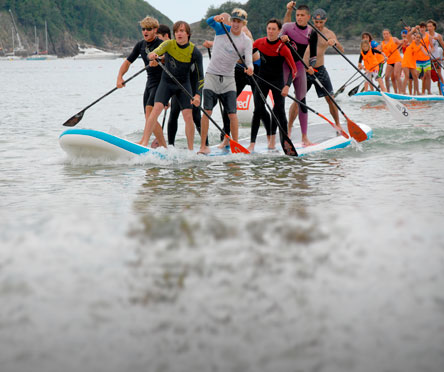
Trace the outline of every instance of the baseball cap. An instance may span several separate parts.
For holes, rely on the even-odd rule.
[[[404,35],[408,34],[408,31],[405,29],[401,31],[401,35],[403,35],[406,34]]]
[[[318,20],[323,20],[327,19],[327,13],[322,9],[316,9],[313,14],[313,19]]]
[[[237,19],[242,21],[246,21],[247,20],[247,16],[245,14],[241,14],[243,13],[237,11],[233,11],[231,14],[231,19]]]

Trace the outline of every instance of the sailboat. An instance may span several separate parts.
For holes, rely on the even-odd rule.
[[[48,54],[48,37],[47,26],[47,22],[45,19],[45,51],[39,52],[38,41],[38,39],[35,26],[35,37],[36,49],[35,54],[26,58],[28,60],[53,60],[59,58],[55,55],[52,55]]]

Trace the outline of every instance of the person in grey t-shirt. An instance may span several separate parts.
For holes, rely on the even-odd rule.
[[[216,30],[216,34],[213,46],[213,56],[207,69],[203,91],[204,103],[204,110],[211,116],[213,109],[219,98],[222,102],[228,114],[230,121],[230,128],[233,140],[238,142],[238,120],[236,112],[236,87],[234,75],[234,70],[239,57],[220,22],[224,21],[223,14],[208,18],[207,23]],[[226,26],[239,52],[244,56],[247,67],[244,71],[250,76],[254,74],[252,59],[252,40],[241,30],[247,24],[247,14],[244,9],[235,8],[231,14],[231,26]],[[209,119],[203,115],[201,123],[201,145],[199,153],[208,154],[210,150],[206,143],[209,125]]]

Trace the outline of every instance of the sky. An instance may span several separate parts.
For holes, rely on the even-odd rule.
[[[174,22],[179,20],[183,20],[189,23],[192,23],[201,20],[205,15],[210,6],[218,6],[226,2],[228,0],[144,0],[146,1],[155,8],[170,18]],[[235,0],[238,2],[245,4],[248,0]]]

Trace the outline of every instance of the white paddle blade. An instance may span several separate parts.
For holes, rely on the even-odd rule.
[[[397,120],[402,123],[406,123],[409,122],[410,116],[410,114],[406,106],[400,102],[390,97],[383,92],[381,91],[382,96],[384,99],[388,108],[391,113],[396,119]]]

